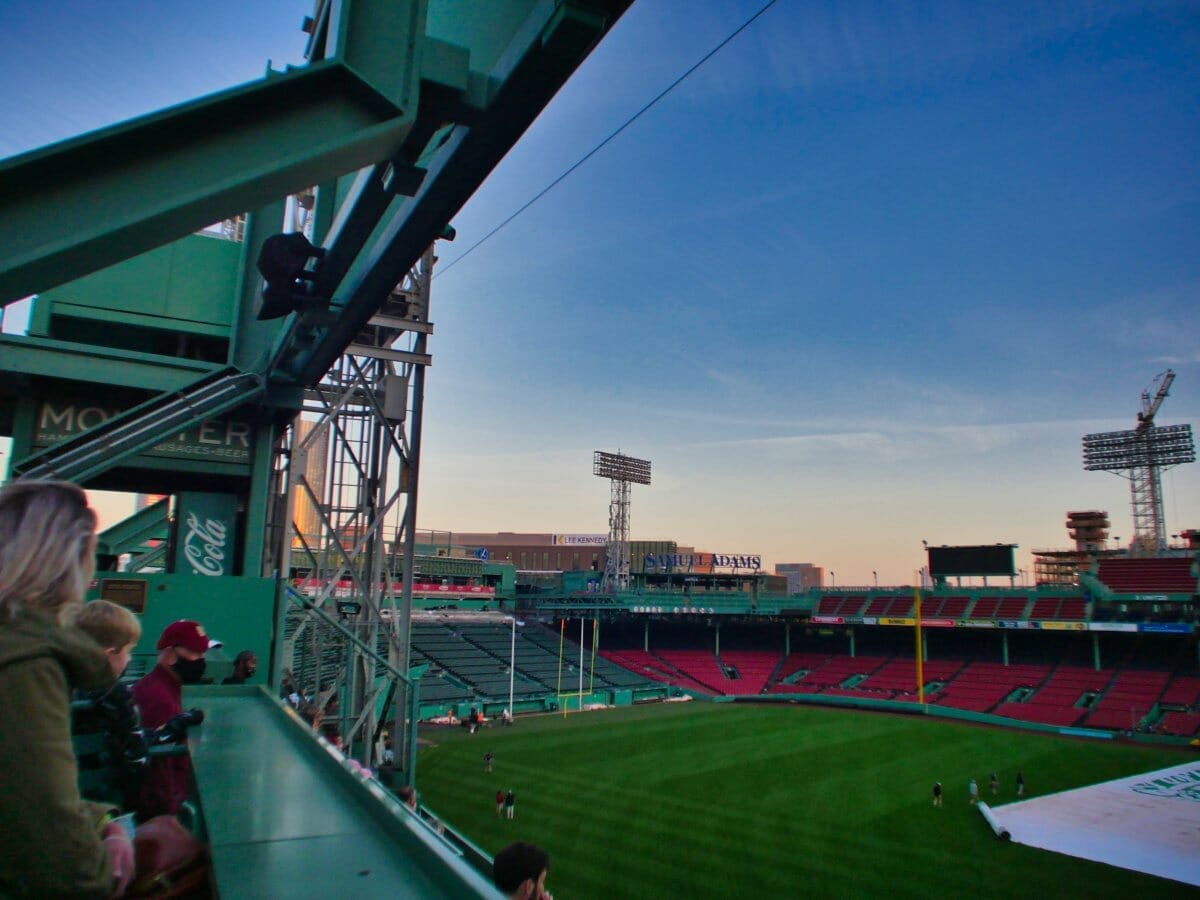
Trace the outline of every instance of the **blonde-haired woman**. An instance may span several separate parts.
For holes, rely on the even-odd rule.
[[[31,481],[12,483],[0,489],[0,698],[0,820],[4,825],[0,846],[0,897],[109,897],[122,895],[133,873],[133,848],[119,823],[109,821],[115,809],[81,800],[70,736],[69,707],[72,688],[99,689],[112,684],[113,676],[106,654],[90,637],[65,624],[81,604],[94,572],[96,518],[81,488],[65,482]]]

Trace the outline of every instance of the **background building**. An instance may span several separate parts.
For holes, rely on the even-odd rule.
[[[823,569],[810,563],[784,563],[775,565],[774,570],[776,575],[786,576],[788,593],[800,593],[823,585]]]

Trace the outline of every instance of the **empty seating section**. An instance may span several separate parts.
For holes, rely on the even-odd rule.
[[[1166,713],[1156,729],[1162,733],[1186,737],[1190,737],[1200,733],[1200,713],[1193,712],[1171,711]]]
[[[515,641],[509,624],[469,622],[443,625],[414,623],[412,631],[413,662],[428,661],[432,668],[421,681],[420,695],[423,702],[473,702],[507,700],[511,688],[514,699],[541,697],[557,692],[560,673],[559,650],[556,637],[537,626],[519,629]],[[647,680],[622,667],[610,664],[597,657],[594,667],[590,651],[585,651],[584,675],[586,688],[601,688],[645,685]],[[578,644],[569,644],[561,667],[562,677],[571,685],[578,685]]]
[[[839,596],[834,596],[826,595],[819,600],[817,608],[817,614],[827,616],[836,615],[838,610],[841,605],[843,598]]]
[[[641,650],[601,651],[602,655],[616,663],[658,681],[676,686],[693,693],[712,694],[716,692],[713,687],[697,681],[659,655]],[[688,652],[707,652],[705,651],[684,651]]]
[[[770,693],[820,693],[829,695],[870,697],[876,699],[891,699],[891,691],[886,692],[840,687],[844,682],[856,676],[873,674],[886,662],[886,658],[870,656],[832,656],[821,664],[812,668],[807,675],[792,684],[774,686]]]
[[[727,678],[714,653],[709,650],[660,650],[657,654],[689,678],[706,687],[710,693],[723,694],[739,693],[740,681]]]
[[[1084,710],[1069,707],[1049,706],[1027,702],[1025,703],[1003,703],[993,710],[993,714],[1023,721],[1066,727],[1078,725],[1084,714]]]
[[[1034,601],[1032,609],[1029,614],[1029,618],[1034,620],[1053,619],[1057,618],[1059,603],[1058,598],[1049,598],[1047,599],[1038,599]]]
[[[1032,665],[937,659],[923,661],[923,683],[941,685],[926,694],[925,702],[1061,727],[1078,726],[1122,730],[1150,727],[1163,734],[1191,737],[1200,734],[1200,678],[1189,665],[1188,675],[1134,668],[1096,670],[1082,665]],[[651,682],[667,683],[691,693],[741,695],[804,693],[914,702],[918,694],[915,660],[906,657],[852,656],[822,652],[795,652],[785,655],[769,650],[726,650],[718,657],[711,649],[601,650],[594,661],[585,648],[584,676],[586,689],[645,686]],[[559,635],[534,623],[513,633],[508,623],[474,622],[431,624],[413,622],[412,662],[432,665],[420,684],[422,702],[456,704],[508,700],[511,654],[515,660],[511,675],[515,698],[541,697],[576,686],[579,678],[579,644],[567,643],[560,659]],[[973,605],[968,597],[947,597],[922,612],[932,618],[1022,618],[1028,609],[1029,619],[1087,619],[1085,598],[1033,598],[1023,595],[980,598]],[[820,602],[830,615],[898,615],[911,612],[912,599],[897,594],[871,598],[861,596],[825,596]],[[1137,662],[1131,655],[1124,665]]]
[[[1086,601],[1082,598],[1065,598],[1061,600],[1057,618],[1065,620],[1083,620],[1087,618],[1087,614]]]
[[[989,712],[1016,690],[1023,687],[1033,687],[1041,683],[1049,673],[1051,667],[1040,665],[1015,665],[1005,666],[1001,663],[973,662],[953,678],[936,696],[935,702],[941,705],[977,712]]]
[[[1160,699],[1160,703],[1191,707],[1200,703],[1200,677],[1186,676],[1175,676],[1168,684]]]
[[[927,597],[922,600],[922,618],[1033,620],[1059,620],[1082,621],[1088,619],[1088,603],[1083,597],[1031,597],[1027,595],[981,597],[973,602],[969,596]],[[824,595],[818,602],[815,614],[825,616],[910,617],[915,615],[913,596],[877,594],[870,597],[855,595]]]
[[[914,659],[893,659],[861,682],[857,687],[861,689],[876,691],[888,691],[893,693],[893,699],[911,701],[915,701],[918,696],[918,687],[916,679],[916,665]],[[960,661],[940,660],[926,660],[923,665],[922,676],[925,683],[950,681],[963,667],[964,663]]]
[[[1170,673],[1128,670],[1119,673],[1092,708],[1092,712],[1087,717],[1085,724],[1104,728],[1133,729],[1149,714],[1163,692],[1170,678]]]
[[[866,602],[866,596],[846,596],[839,607],[837,615],[846,616],[861,615]]]
[[[875,596],[869,603],[864,615],[871,616],[882,616],[890,605],[893,598],[886,596]]]
[[[733,682],[736,686],[727,693],[746,694],[758,694],[762,693],[770,677],[781,660],[782,654],[770,651],[723,651],[720,658],[721,662],[737,671],[739,678]]]
[[[787,678],[802,670],[808,671],[822,665],[830,659],[830,653],[792,652],[785,657],[779,669],[777,683],[771,687],[770,693],[786,693],[794,686],[784,683]]]
[[[1015,687],[1036,688],[1023,702],[1003,702],[993,710],[994,714],[1024,721],[1068,727],[1078,724],[1087,710],[1075,706],[1086,691],[1100,688],[1111,679],[1111,672],[1102,672],[1061,665],[1051,673],[1050,667],[1024,666],[1025,673],[1021,683]]]
[[[951,597],[944,600],[937,615],[944,618],[961,618],[965,613],[970,601],[970,597]]]
[[[971,610],[969,618],[976,619],[989,619],[995,617],[997,608],[999,603],[999,598],[981,598],[977,600],[974,606]]]
[[[1025,617],[1025,610],[1028,603],[1028,596],[1011,596],[998,598],[998,603],[995,615],[996,618],[1005,619],[1020,619]]]
[[[1116,593],[1172,593],[1197,594],[1197,579],[1192,570],[1193,560],[1189,557],[1167,558],[1118,558],[1100,559],[1096,576],[1104,584]]]

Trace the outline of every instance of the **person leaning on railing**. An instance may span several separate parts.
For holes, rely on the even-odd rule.
[[[80,798],[70,732],[71,689],[103,689],[114,682],[113,670],[103,649],[83,632],[63,624],[80,605],[94,573],[96,519],[82,490],[66,482],[15,482],[0,489],[0,698],[0,823],[0,897],[102,898],[122,895],[134,871],[133,845],[109,806],[87,802]]]

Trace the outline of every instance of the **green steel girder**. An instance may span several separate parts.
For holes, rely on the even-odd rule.
[[[28,376],[92,382],[99,384],[159,391],[176,391],[221,368],[218,364],[177,357],[170,357],[37,337],[0,336],[0,377]]]
[[[331,311],[337,314],[332,324],[319,327],[304,342],[280,349],[279,367],[299,384],[314,383],[328,369],[423,252],[517,140],[597,42],[627,8],[632,0],[605,0],[601,2],[568,2],[535,8],[489,74],[488,83],[496,88],[485,109],[477,110],[452,92],[433,87],[422,93],[417,120],[398,157],[414,160],[424,179],[412,195],[393,198],[388,216],[361,250],[354,246],[351,253],[338,246],[341,239],[358,242],[367,231],[362,227],[331,232],[326,261],[317,286],[338,280]],[[379,189],[362,184],[358,200],[368,209],[378,203]],[[352,258],[353,262],[344,273],[338,268]],[[294,330],[287,338],[295,342]]]
[[[84,483],[159,442],[165,436],[255,400],[262,394],[265,384],[258,374],[241,372],[231,367],[201,378],[181,391],[161,395],[107,420],[103,424],[16,462],[11,470],[19,478],[53,478]]]
[[[152,539],[166,540],[168,527],[169,498],[165,498],[141,509],[114,525],[98,535],[97,554],[115,556],[120,554],[138,552],[144,543]]]
[[[394,156],[411,127],[416,111],[401,109],[341,61],[326,61],[268,78],[0,162],[0,254],[0,305],[52,287],[168,242],[220,220],[263,205],[328,178]]]

